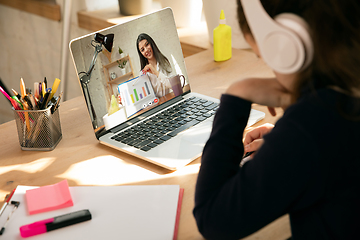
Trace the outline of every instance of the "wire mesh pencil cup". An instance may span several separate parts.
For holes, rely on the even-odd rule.
[[[51,110],[51,106],[46,109],[42,110],[14,110],[14,112],[17,128],[19,140],[20,145],[22,150],[45,151],[50,151],[54,149],[61,139],[62,135],[59,114],[59,109],[52,113]]]

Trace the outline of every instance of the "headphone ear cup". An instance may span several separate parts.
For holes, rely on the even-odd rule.
[[[308,27],[305,21],[297,15],[289,13],[281,14],[274,18],[274,19],[270,17],[263,7],[260,0],[241,0],[241,3],[244,10],[245,16],[258,47],[261,55],[265,63],[275,71],[280,73],[287,74],[295,73],[301,70],[305,67],[309,65],[313,57],[313,45],[309,34]]]
[[[263,59],[274,71],[285,74],[289,74],[297,72],[301,69],[304,63],[305,57],[305,50],[302,42],[298,36],[293,32],[285,27],[282,26],[274,21],[276,25],[276,30],[268,31],[261,42],[257,40],[261,55]]]
[[[303,47],[305,51],[304,55],[305,57],[303,64],[300,69],[296,70],[298,71],[302,70],[308,66],[312,61],[314,52],[313,43],[310,36],[308,24],[300,17],[297,15],[289,13],[278,14],[274,19],[275,21],[284,27],[285,27],[295,33],[300,39],[303,45]]]

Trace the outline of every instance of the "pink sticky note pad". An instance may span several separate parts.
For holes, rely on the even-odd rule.
[[[26,191],[25,195],[28,211],[30,215],[43,212],[50,211],[62,208],[73,206],[73,203],[68,184],[66,179],[56,184],[45,186],[29,190]]]

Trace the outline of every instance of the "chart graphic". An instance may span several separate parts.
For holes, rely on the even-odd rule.
[[[120,95],[124,102],[124,105],[126,109],[127,117],[129,117],[146,107],[152,104],[156,98],[155,94],[150,81],[147,75],[143,75],[136,78],[130,80],[119,85],[118,86],[118,90]]]

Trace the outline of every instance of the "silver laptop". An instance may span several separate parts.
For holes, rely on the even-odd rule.
[[[79,81],[97,139],[103,144],[135,156],[167,169],[173,170],[186,165],[200,156],[211,131],[213,119],[219,103],[218,99],[192,92],[172,11],[169,7],[161,10],[109,28],[72,40],[70,44],[70,49]],[[252,109],[248,125],[251,125],[264,118],[265,114]],[[152,55],[156,55],[156,67]],[[148,67],[149,62],[153,68]],[[148,49],[150,45],[150,56]]]

